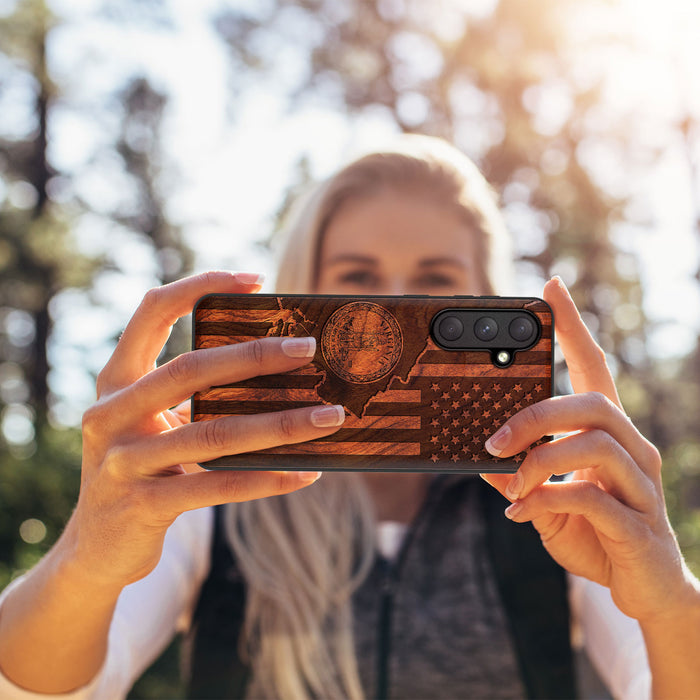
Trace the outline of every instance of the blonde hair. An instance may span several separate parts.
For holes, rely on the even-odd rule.
[[[253,667],[252,696],[304,700],[313,697],[362,699],[362,693],[352,633],[351,595],[368,574],[374,559],[376,527],[373,504],[357,473],[327,472],[314,485],[287,495],[228,505],[225,518],[226,536],[247,583],[246,611],[240,651]],[[492,190],[471,160],[441,140],[408,135],[390,150],[369,154],[348,165],[298,203],[287,222],[284,251],[280,260],[276,288],[280,293],[306,293],[315,291],[321,245],[326,227],[339,208],[351,199],[370,196],[388,188],[422,194],[453,210],[466,222],[476,238],[476,250],[481,262],[483,294],[495,294],[505,288],[510,259],[507,234]]]
[[[314,697],[335,700],[363,698],[354,646],[350,600],[353,592],[368,574],[374,559],[375,525],[372,506],[363,483],[355,473],[328,472],[313,485],[287,495],[228,505],[225,516],[226,535],[237,563],[247,582],[245,619],[238,654],[251,665],[253,687],[248,696],[300,700]]]
[[[512,280],[512,260],[511,241],[499,210],[495,193],[473,162],[465,155],[441,139],[416,135],[402,135],[391,148],[371,153],[354,161],[298,200],[283,225],[283,248],[277,265],[276,291],[283,293],[310,293],[315,292],[323,237],[330,221],[343,205],[350,200],[372,196],[388,189],[420,195],[450,209],[467,225],[475,239],[479,270],[481,274],[480,285],[483,294],[503,294],[509,292]]]

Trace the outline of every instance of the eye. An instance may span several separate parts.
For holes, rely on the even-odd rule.
[[[353,270],[343,273],[338,277],[338,281],[343,284],[364,287],[368,288],[375,287],[379,284],[379,276],[371,270],[361,269],[359,270]]]
[[[458,286],[458,282],[454,277],[440,273],[427,273],[419,276],[416,280],[416,284],[422,288],[442,289],[452,287]]]

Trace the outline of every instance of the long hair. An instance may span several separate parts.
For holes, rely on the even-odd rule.
[[[238,651],[253,669],[253,688],[248,696],[300,700],[314,697],[335,700],[363,698],[354,648],[350,599],[355,588],[364,580],[373,562],[375,529],[372,506],[362,481],[353,473],[325,473],[320,480],[300,491],[285,495],[228,505],[225,518],[226,534],[238,566],[246,579],[247,593],[245,619]]]
[[[369,572],[374,558],[376,525],[372,502],[358,474],[327,471],[317,483],[290,494],[228,505],[225,520],[227,538],[248,585],[245,620],[239,651],[253,668],[253,697],[307,700],[312,697],[359,699],[363,697],[353,642],[351,596]],[[410,135],[401,139],[395,148],[366,155],[345,167],[298,203],[285,226],[285,246],[279,263],[276,290],[282,293],[306,293],[316,291],[320,251],[325,230],[338,209],[350,200],[370,196],[388,188],[412,194],[419,193],[457,213],[475,239],[482,294],[502,293],[508,282],[510,255],[507,235],[493,192],[472,161],[442,140]]]

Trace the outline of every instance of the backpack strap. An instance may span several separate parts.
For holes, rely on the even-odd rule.
[[[227,698],[231,700],[244,697],[250,674],[250,667],[241,660],[238,652],[240,635],[244,624],[246,591],[245,581],[236,564],[225,536],[224,520],[225,506],[219,505],[214,508],[214,526],[210,574],[203,585],[193,618],[193,622],[184,644],[182,659],[187,687],[187,697],[191,700],[211,700],[215,698]]]
[[[488,484],[483,483],[481,501],[484,505],[487,544],[498,586],[510,625],[523,680],[530,698],[573,698],[577,696],[572,648],[570,638],[570,614],[565,571],[552,559],[543,546],[538,533],[530,523],[513,523],[503,513],[509,502]]]

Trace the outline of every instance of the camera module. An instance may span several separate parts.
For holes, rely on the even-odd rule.
[[[501,302],[494,308],[470,308],[467,301],[464,308],[451,307],[442,309],[435,314],[431,322],[431,335],[437,346],[444,349],[454,351],[485,351],[489,353],[492,362],[496,367],[503,368],[510,366],[515,360],[517,353],[529,349],[535,345],[542,333],[542,327],[536,315],[523,308],[510,308]]]
[[[498,325],[494,319],[489,317],[483,317],[478,319],[474,325],[474,333],[477,338],[482,341],[489,341],[495,338],[498,333]]]

